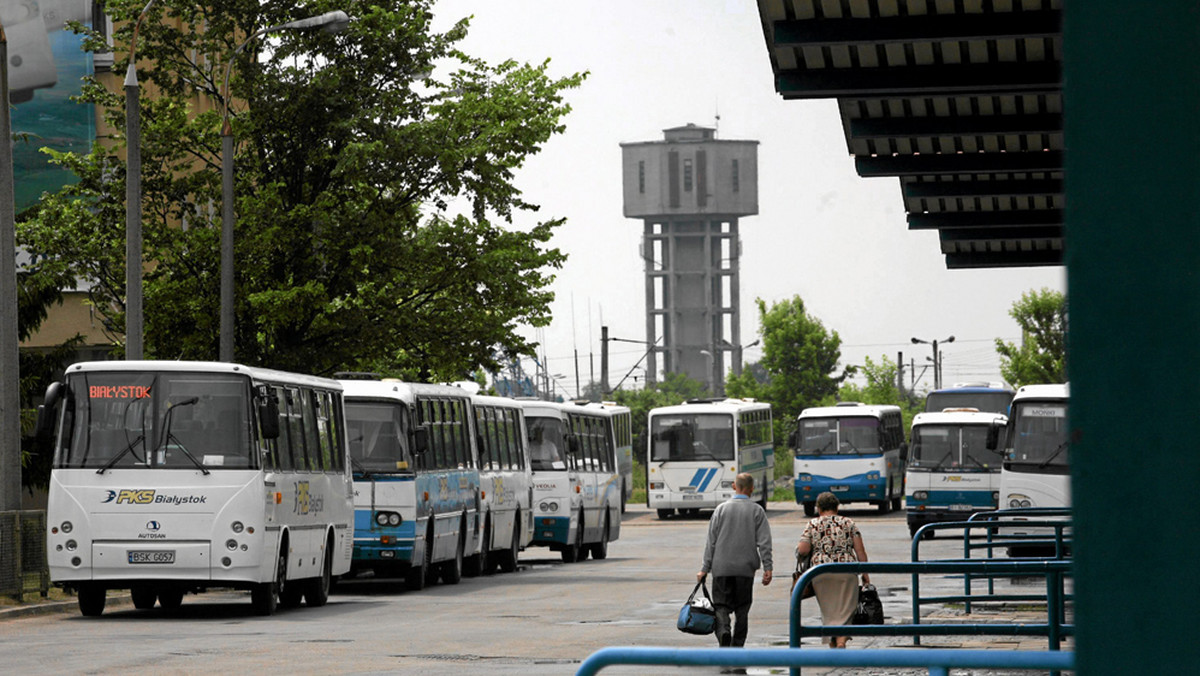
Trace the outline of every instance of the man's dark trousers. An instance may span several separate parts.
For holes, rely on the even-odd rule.
[[[713,578],[713,601],[716,621],[715,634],[721,647],[743,647],[748,633],[748,615],[753,599],[753,577],[728,576]],[[736,614],[736,623],[731,634],[731,614]]]

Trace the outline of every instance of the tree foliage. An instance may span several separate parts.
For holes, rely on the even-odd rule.
[[[1021,299],[1014,302],[1009,314],[1017,323],[1022,333],[1021,345],[996,339],[996,349],[1001,358],[1001,372],[1005,380],[1017,387],[1028,384],[1065,382],[1067,377],[1066,362],[1067,299],[1063,293],[1044,288],[1039,291],[1033,290],[1022,294]]]
[[[524,228],[510,225],[516,214],[537,211],[514,184],[514,171],[564,126],[565,92],[582,84],[584,73],[553,78],[548,64],[487,63],[458,49],[470,25],[464,19],[442,34],[431,29],[434,0],[367,2],[224,0],[202,3],[167,0],[155,3],[138,36],[137,51],[143,91],[140,108],[143,197],[145,350],[148,358],[216,359],[219,334],[220,131],[223,106],[229,105],[235,146],[235,355],[240,362],[317,373],[342,369],[369,370],[416,379],[458,380],[478,366],[494,367],[495,355],[531,352],[517,326],[548,324],[553,274],[565,257],[548,243],[562,220],[549,218]],[[43,199],[37,216],[19,229],[19,242],[43,256],[48,274],[77,276],[90,282],[95,307],[119,344],[124,323],[124,222],[123,99],[92,80],[85,86],[82,103],[100,106],[119,144],[97,144],[88,155],[50,153],[56,162],[78,174],[79,182]],[[340,35],[314,31],[279,32],[249,43],[233,62],[228,95],[222,90],[230,54],[256,30],[335,9],[345,10],[354,20]],[[116,44],[126,46],[143,0],[110,0],[105,7],[117,24]],[[462,201],[471,214],[454,216],[449,206]],[[89,47],[103,47],[100,36],[90,36]]]
[[[852,372],[849,368],[835,376],[840,356],[840,338],[836,331],[828,331],[820,320],[807,312],[801,297],[796,297],[775,303],[769,308],[761,298],[757,300],[763,355],[760,363],[768,377],[763,383],[753,369],[745,369],[741,377],[727,377],[726,392],[729,396],[757,398],[772,402],[774,419],[792,422],[804,408],[832,401],[840,385]]]

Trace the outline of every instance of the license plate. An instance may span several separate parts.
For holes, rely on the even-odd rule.
[[[127,550],[128,563],[133,564],[173,564],[175,561],[175,550],[157,550],[151,551]]]
[[[844,492],[849,490],[849,486],[845,485],[836,485],[830,487],[830,490],[834,492]]]
[[[949,506],[949,511],[972,511],[973,509],[972,505],[960,504],[953,504]]]
[[[700,494],[685,494],[680,497],[685,500],[699,500],[704,498],[704,495]]]

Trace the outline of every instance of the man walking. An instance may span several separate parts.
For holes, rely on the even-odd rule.
[[[697,575],[698,581],[703,581],[709,572],[713,573],[712,593],[716,618],[716,636],[721,647],[744,647],[748,631],[748,614],[753,598],[753,584],[754,574],[761,564],[763,570],[762,585],[769,585],[772,579],[772,543],[770,529],[764,510],[749,499],[754,487],[753,477],[746,472],[736,476],[734,483],[735,497],[717,506],[710,521],[701,570]],[[736,625],[731,633],[730,613],[736,614]]]

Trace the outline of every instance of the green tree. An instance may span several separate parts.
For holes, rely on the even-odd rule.
[[[552,78],[548,64],[484,63],[456,47],[468,32],[467,19],[438,34],[431,29],[434,0],[263,2],[256,0],[165,0],[154,5],[137,38],[143,84],[142,131],[146,355],[153,358],[215,359],[219,332],[220,105],[229,103],[236,148],[236,359],[248,363],[316,373],[352,368],[417,379],[460,380],[478,366],[495,367],[495,354],[529,353],[532,346],[515,329],[549,323],[550,283],[565,257],[548,243],[562,220],[550,218],[526,227],[501,227],[519,213],[537,211],[514,184],[513,173],[556,132],[569,109],[562,95],[583,82],[584,73]],[[117,148],[98,145],[87,155],[50,153],[55,161],[79,175],[79,183],[43,199],[38,216],[20,229],[20,243],[45,257],[48,265],[92,283],[96,310],[110,327],[124,326],[124,164]],[[344,9],[354,20],[343,33],[283,32],[250,44],[236,60],[227,101],[222,91],[227,59],[241,39],[258,29],[334,9]],[[85,86],[82,103],[100,106],[113,129],[124,129],[124,99],[93,82]],[[110,0],[105,7],[119,25],[114,41],[125,46],[144,0]],[[470,206],[470,216],[454,216],[447,205],[458,200]],[[104,48],[101,36],[91,35],[89,48]],[[205,100],[218,102],[216,111],[195,105]]]
[[[840,387],[837,397],[838,401],[853,401],[871,405],[895,405],[901,408],[906,436],[911,427],[912,419],[916,414],[922,411],[923,401],[913,398],[906,392],[902,392],[897,389],[898,368],[896,363],[883,354],[877,363],[867,356],[861,371],[867,382],[862,386],[851,383],[845,383]]]
[[[1001,358],[1001,372],[1005,380],[1017,387],[1028,384],[1065,382],[1067,377],[1066,362],[1067,299],[1063,293],[1044,288],[1039,291],[1032,290],[1022,294],[1021,299],[1014,302],[1009,314],[1015,319],[1022,333],[1021,345],[995,339],[996,349]]]

